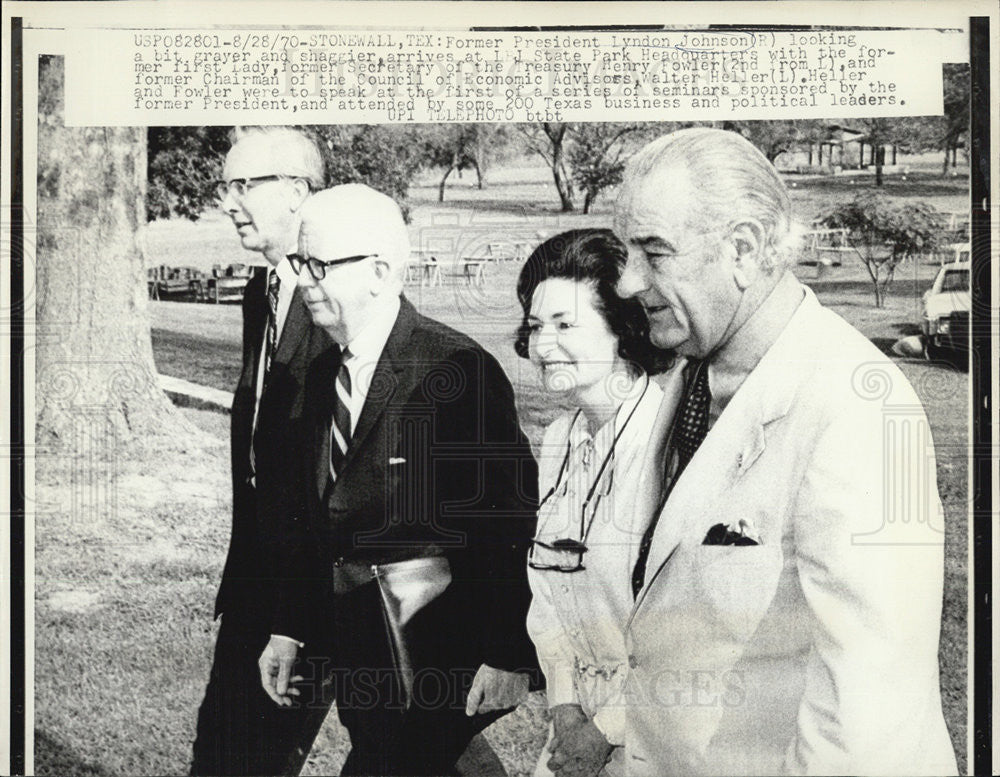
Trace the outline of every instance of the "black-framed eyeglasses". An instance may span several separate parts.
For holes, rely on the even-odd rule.
[[[228,195],[232,195],[236,199],[242,199],[246,194],[248,190],[259,184],[272,181],[280,180],[288,176],[278,175],[265,175],[245,178],[237,178],[227,181],[220,181],[216,183],[216,195],[220,201],[224,200]]]
[[[533,569],[543,571],[575,572],[584,570],[583,557],[589,548],[582,542],[571,538],[561,538],[549,543],[536,539],[532,540],[528,555],[528,566]]]
[[[300,274],[302,267],[307,266],[311,275],[317,282],[324,280],[326,273],[326,268],[361,261],[377,254],[358,255],[329,260],[322,260],[311,257],[304,257],[297,253],[287,255],[287,260],[296,274]]]

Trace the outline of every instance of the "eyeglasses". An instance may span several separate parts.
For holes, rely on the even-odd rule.
[[[543,571],[575,572],[584,570],[583,556],[589,548],[582,542],[571,538],[561,538],[549,543],[536,539],[532,539],[528,557],[528,566],[533,569]]]
[[[304,257],[299,254],[287,254],[287,260],[296,274],[300,274],[302,267],[306,266],[316,282],[324,280],[326,273],[326,268],[361,261],[377,254],[358,255],[330,260],[322,260],[310,257]]]
[[[238,178],[227,181],[219,181],[216,185],[216,195],[220,201],[224,200],[228,195],[232,195],[236,199],[242,199],[250,188],[265,182],[280,180],[287,176],[278,175],[267,175],[261,176],[242,178]]]

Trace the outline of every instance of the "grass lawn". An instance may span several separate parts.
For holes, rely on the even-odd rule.
[[[178,429],[174,436],[114,452],[109,460],[90,463],[111,473],[99,513],[85,521],[79,500],[94,500],[90,468],[81,474],[79,462],[42,458],[37,473],[35,656],[36,771],[40,774],[114,775],[186,772],[196,714],[210,665],[214,634],[212,607],[229,537],[230,505],[228,414],[184,408],[167,421]],[[968,374],[943,365],[893,357],[914,385],[928,412],[937,446],[939,484],[946,511],[946,583],[940,657],[946,717],[962,770],[966,751],[966,687]],[[456,201],[437,204],[432,180],[414,189],[413,238],[423,244],[449,245],[456,254],[469,252],[489,239],[518,237],[537,242],[538,236],[585,224],[608,225],[610,215],[605,201],[591,218],[553,212],[551,184],[535,170],[497,171],[492,188],[480,192],[464,182],[448,196]],[[513,291],[519,264],[490,265],[483,290],[454,284],[432,289],[409,287],[407,293],[421,311],[471,334],[498,358],[515,386],[523,425],[534,443],[557,410],[541,393],[531,366],[516,357],[510,344],[519,313]],[[155,357],[161,372],[230,391],[235,387],[240,361],[240,306],[160,302],[150,305]],[[915,332],[920,293],[928,286],[936,268],[926,265],[904,267],[883,309],[876,310],[863,271],[848,258],[842,267],[798,266],[797,273],[831,306],[887,353],[896,339]],[[228,222],[214,217],[197,223],[154,223],[147,232],[147,263],[210,264],[246,260]],[[487,735],[512,775],[529,774],[545,737],[543,699],[537,698],[491,728]],[[304,773],[336,773],[346,750],[346,738],[332,715],[321,733]],[[832,199],[849,196],[850,183],[797,181],[792,194],[806,219]],[[960,210],[964,194],[950,180],[898,182],[894,196],[943,197],[940,207]]]

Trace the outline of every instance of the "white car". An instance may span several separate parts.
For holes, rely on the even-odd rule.
[[[971,304],[970,275],[970,261],[961,261],[943,265],[930,288],[923,294],[923,313],[921,328],[924,337],[925,355],[932,359],[947,351],[964,353],[968,351],[969,315]]]

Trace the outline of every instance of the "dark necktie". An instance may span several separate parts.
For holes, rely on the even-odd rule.
[[[266,385],[277,344],[278,303],[280,286],[280,279],[276,271],[272,269],[269,274],[268,280],[267,295],[269,306],[269,313],[266,334],[266,342],[264,371],[264,381]]]
[[[262,390],[267,383],[277,343],[277,316],[280,281],[276,270],[271,269],[268,274],[267,297],[269,308],[265,338],[264,364],[262,366],[264,370],[263,380],[261,384]],[[259,411],[259,405],[255,414],[251,439],[250,454],[250,481],[255,485],[256,465],[255,441]]]
[[[632,577],[632,591],[635,599],[644,585],[647,562],[656,526],[667,498],[689,462],[707,434],[711,396],[708,378],[708,364],[703,361],[691,361],[690,367],[693,371],[688,390],[678,413],[666,453],[664,480],[666,487],[662,498],[641,541]],[[677,466],[672,478],[669,477],[670,464],[675,454],[677,458]]]
[[[352,383],[347,361],[352,357],[348,348],[343,351],[335,383],[335,390],[334,409],[330,432],[330,447],[329,466],[331,479],[336,480],[343,467],[351,437],[352,430],[351,405]]]

